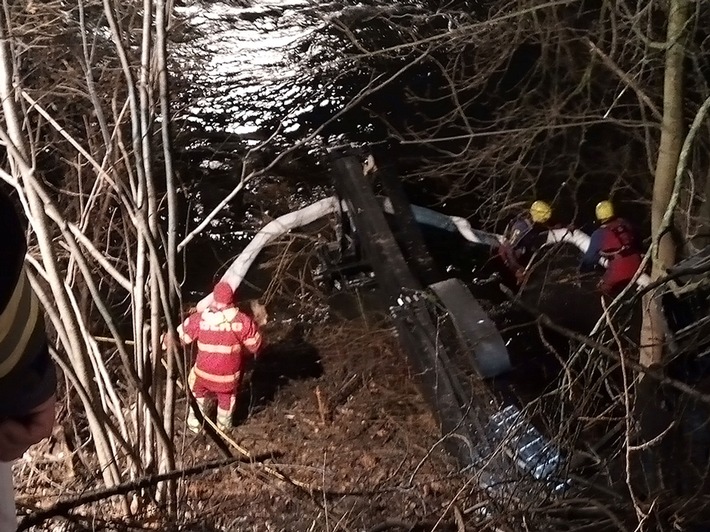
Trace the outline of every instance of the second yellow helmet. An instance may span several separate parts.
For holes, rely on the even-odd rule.
[[[538,223],[545,223],[551,218],[552,214],[552,210],[551,206],[547,203],[543,201],[538,200],[533,202],[530,208],[530,214],[533,222]]]
[[[600,202],[596,205],[595,212],[598,221],[603,222],[612,218],[615,216],[613,204],[609,201],[605,200]]]

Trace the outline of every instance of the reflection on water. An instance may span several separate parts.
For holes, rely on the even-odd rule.
[[[255,0],[247,7],[237,6],[224,2],[195,2],[175,9],[183,21],[184,29],[190,37],[181,43],[175,44],[172,51],[190,87],[187,94],[189,103],[180,117],[204,127],[206,131],[217,129],[229,133],[254,134],[275,119],[280,120],[286,132],[297,127],[294,117],[305,110],[291,105],[304,88],[298,84],[299,66],[290,58],[294,45],[324,25],[324,17],[330,7],[326,4],[317,6],[307,0]],[[289,115],[282,116],[282,110],[290,108]]]

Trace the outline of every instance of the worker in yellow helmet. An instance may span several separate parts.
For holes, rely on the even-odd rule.
[[[598,202],[595,209],[596,217],[601,226],[592,233],[589,246],[584,256],[580,267],[580,271],[589,271],[594,269],[602,257],[608,260],[605,272],[599,285],[602,293],[612,297],[618,294],[634,277],[642,261],[642,255],[635,230],[628,221],[616,216],[613,204],[609,200]]]
[[[552,216],[552,207],[541,199],[533,202],[529,209],[521,213],[509,223],[504,233],[502,241],[497,253],[514,275],[518,284],[522,283],[527,263],[531,257],[533,250],[537,248],[536,243],[540,234],[548,229],[546,225]]]

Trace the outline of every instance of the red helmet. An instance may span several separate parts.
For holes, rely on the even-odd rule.
[[[215,285],[213,292],[213,299],[215,303],[225,305],[229,305],[233,304],[234,300],[234,293],[231,287],[228,283],[224,282],[220,282]]]

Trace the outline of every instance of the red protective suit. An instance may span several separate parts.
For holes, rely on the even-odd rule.
[[[602,257],[608,259],[608,264],[600,285],[601,291],[610,296],[615,296],[632,280],[642,261],[642,255],[639,248],[635,232],[629,223],[621,218],[615,218],[601,225],[591,236],[590,245],[583,260],[583,264],[587,269],[591,267]]]
[[[209,392],[217,395],[218,409],[231,412],[235,405],[235,399],[241,379],[243,360],[246,354],[244,350],[253,355],[257,354],[263,342],[257,326],[251,318],[234,307],[230,307],[220,310],[208,309],[202,312],[191,314],[177,330],[181,341],[187,344],[197,341],[197,358],[193,369],[195,380],[191,387],[196,400],[203,399]]]

